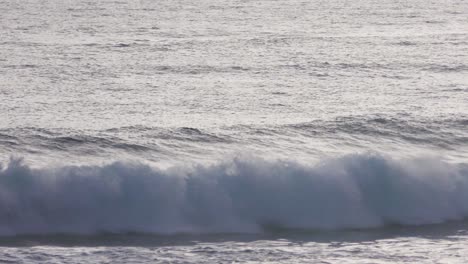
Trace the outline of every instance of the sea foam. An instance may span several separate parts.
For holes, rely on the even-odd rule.
[[[69,166],[35,169],[18,159],[13,159],[0,170],[0,235],[69,233],[88,234],[103,232],[136,232],[161,234],[234,232],[247,233],[264,232],[271,227],[291,229],[321,229],[372,228],[390,225],[416,225],[440,223],[451,220],[461,220],[468,217],[468,167],[464,164],[453,164],[430,158],[403,160],[375,154],[354,154],[309,165],[291,161],[244,157],[226,159],[210,165],[192,164],[162,169],[139,163],[116,162],[101,166]]]

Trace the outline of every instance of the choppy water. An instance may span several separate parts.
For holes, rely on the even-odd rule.
[[[434,1],[298,1],[110,1],[0,0],[0,163],[0,261],[29,263],[136,262],[216,262],[381,263],[466,263],[468,239],[464,222],[468,216],[468,2],[460,0]]]

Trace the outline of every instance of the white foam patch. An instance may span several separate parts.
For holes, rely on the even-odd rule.
[[[451,220],[460,220],[468,217],[468,167],[464,164],[452,164],[434,159],[397,160],[385,156],[357,154],[323,161],[319,164],[307,165],[291,161],[271,161],[252,157],[229,159],[213,165],[191,165],[160,169],[141,164],[118,162],[103,166],[67,166],[44,169],[33,169],[19,160],[12,160],[0,170],[0,235],[70,233],[91,234],[101,232],[138,232],[168,234],[183,232],[194,233],[237,232],[262,232],[268,227],[316,229],[371,228],[392,224],[409,225],[433,224]]]

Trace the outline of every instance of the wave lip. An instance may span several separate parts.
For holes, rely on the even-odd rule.
[[[254,233],[264,231],[270,227],[292,229],[325,229],[372,228],[390,225],[414,225],[433,224],[453,220],[462,220],[468,216],[468,168],[466,164],[452,164],[429,158],[398,160],[375,154],[355,154],[339,158],[326,160],[314,165],[306,165],[291,161],[272,161],[250,157],[242,157],[221,161],[213,165],[190,165],[161,169],[142,164],[117,162],[102,166],[66,166],[54,168],[33,169],[20,160],[12,160],[0,170],[0,235],[69,233],[82,234],[133,232],[165,234],[182,233]]]

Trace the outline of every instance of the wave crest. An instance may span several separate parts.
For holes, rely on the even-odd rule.
[[[468,167],[464,164],[452,164],[434,159],[397,160],[385,156],[356,154],[328,160],[312,165],[306,165],[291,161],[271,161],[258,158],[246,157],[225,160],[211,165],[190,165],[161,169],[142,164],[118,162],[102,166],[66,166],[54,168],[33,169],[20,160],[14,159],[0,169],[0,235],[67,233],[128,232],[137,232],[167,234],[175,233],[248,232],[262,232],[265,227],[274,226],[284,228],[321,229],[370,228],[391,224],[408,225],[430,224],[463,219],[468,216]]]

